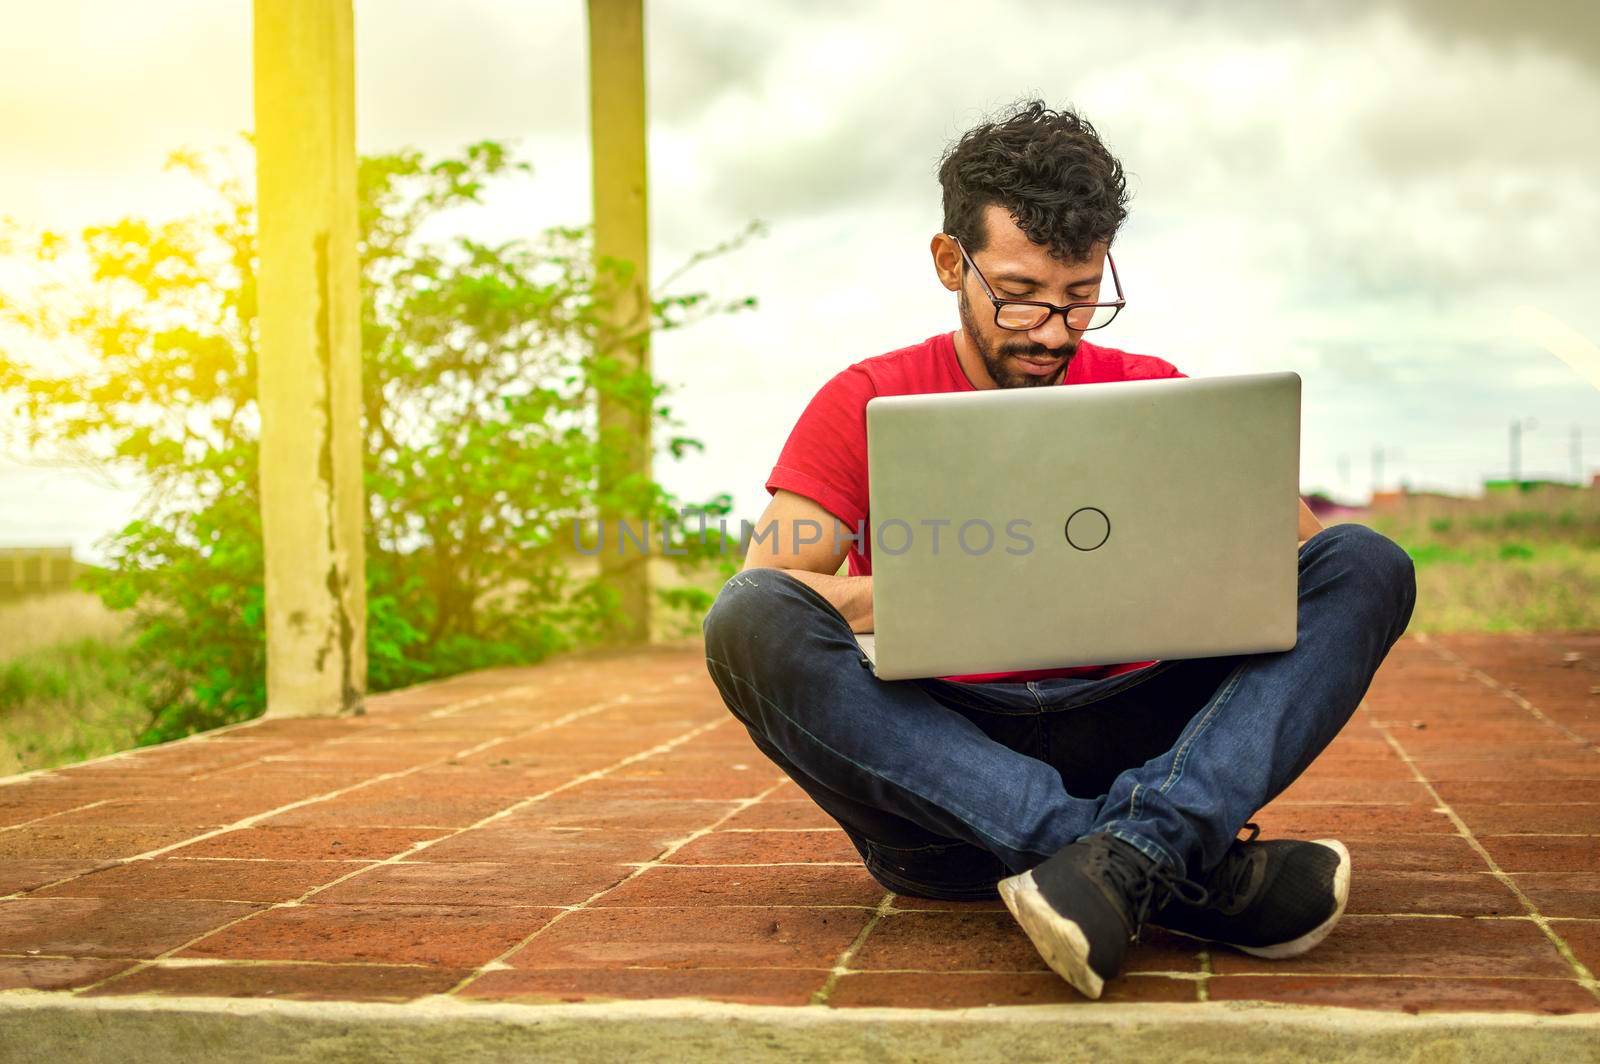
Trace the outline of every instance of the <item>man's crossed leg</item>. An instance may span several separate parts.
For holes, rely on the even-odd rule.
[[[954,899],[1002,896],[1050,965],[1091,997],[1119,970],[1126,943],[1145,919],[1272,956],[1302,952],[1324,937],[1343,908],[1349,857],[1338,844],[1236,842],[1248,819],[1304,771],[1350,718],[1380,664],[1409,621],[1416,596],[1411,561],[1398,546],[1360,525],[1337,525],[1317,534],[1300,548],[1297,646],[1286,652],[1168,662],[1108,679],[969,684],[939,680],[881,681],[873,675],[843,617],[812,588],[778,569],[749,569],[727,583],[704,621],[708,670],[731,711],[746,725],[757,745],[847,831],[874,878],[899,893]]]

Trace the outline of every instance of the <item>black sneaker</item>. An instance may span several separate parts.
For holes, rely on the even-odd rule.
[[[1136,936],[1149,913],[1158,909],[1175,895],[1200,900],[1205,890],[1142,854],[1135,846],[1104,832],[1075,841],[1033,870],[999,881],[999,895],[1049,966],[1091,1000],[1100,997],[1105,980],[1114,978],[1122,968],[1128,942]]]
[[[1208,897],[1202,905],[1176,897],[1150,921],[1166,929],[1205,940],[1223,943],[1249,954],[1272,960],[1301,956],[1324,940],[1342,916],[1348,897],[1351,861],[1346,846],[1335,840],[1255,842],[1257,828],[1249,824],[1251,835],[1233,844],[1221,864],[1203,881]]]

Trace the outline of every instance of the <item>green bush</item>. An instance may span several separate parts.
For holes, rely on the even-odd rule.
[[[659,525],[684,507],[654,482],[628,484],[616,497],[602,498],[596,472],[616,451],[596,430],[596,406],[604,394],[651,406],[674,457],[700,445],[678,429],[656,381],[591,353],[607,349],[588,228],[562,227],[492,245],[465,238],[429,239],[425,231],[441,214],[477,203],[487,183],[528,173],[499,143],[484,142],[432,163],[413,151],[363,158],[359,174],[366,463],[369,687],[381,690],[484,665],[528,662],[600,636],[614,606],[596,577],[573,577],[560,530],[614,506]],[[173,156],[208,191],[210,204],[187,218],[158,224],[132,219],[86,229],[75,238],[49,233],[11,243],[57,279],[21,302],[0,296],[0,322],[68,351],[73,371],[47,374],[21,357],[0,350],[0,398],[16,408],[13,433],[28,448],[81,462],[132,468],[150,485],[139,518],[107,539],[110,567],[87,581],[109,606],[133,612],[131,657],[153,720],[142,741],[159,741],[258,714],[264,707],[264,609],[257,464],[255,216],[243,184],[191,154]],[[659,332],[753,305],[753,299],[720,301],[699,292],[653,296],[652,327]],[[721,564],[720,539],[679,535],[683,565]],[[659,595],[665,608],[697,613],[710,595],[690,586]],[[695,506],[714,518],[729,513],[728,495]],[[758,229],[691,259],[729,252]]]

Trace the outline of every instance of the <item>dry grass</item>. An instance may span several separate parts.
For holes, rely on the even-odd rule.
[[[81,639],[112,640],[119,638],[126,629],[126,617],[107,609],[96,595],[74,590],[56,592],[0,601],[0,661],[14,658],[34,650]]]
[[[1400,505],[1368,513],[1362,520],[1408,549],[1417,567],[1418,602],[1411,628],[1412,632],[1600,630],[1600,491],[1563,491],[1548,488],[1527,494],[1497,493],[1482,499],[1412,498]]]

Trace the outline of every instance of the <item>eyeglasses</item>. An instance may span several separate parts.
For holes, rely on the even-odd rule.
[[[998,298],[982,273],[958,238],[952,237],[961,250],[964,260],[977,276],[981,286],[995,307],[995,322],[998,327],[1013,331],[1027,331],[1040,327],[1056,312],[1062,313],[1069,329],[1080,332],[1098,329],[1109,324],[1126,304],[1113,259],[1108,251],[1106,255],[1117,297],[1113,302],[1081,302],[1058,306],[1047,302]]]

